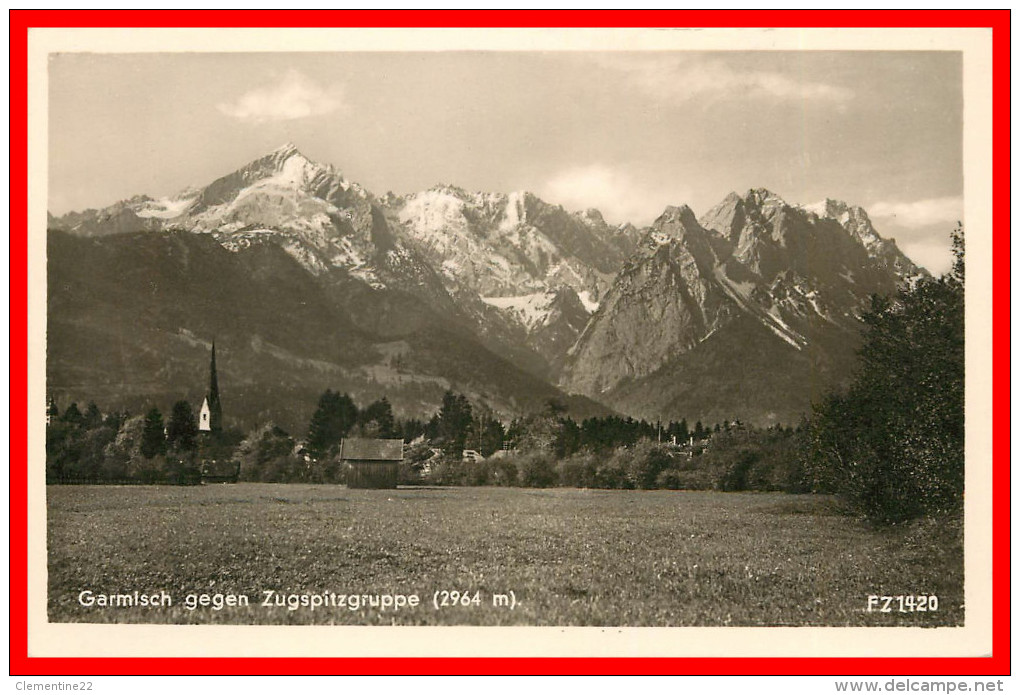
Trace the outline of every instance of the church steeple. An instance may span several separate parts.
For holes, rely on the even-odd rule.
[[[209,410],[209,430],[213,432],[218,432],[222,430],[222,409],[219,392],[216,365],[215,341],[213,341],[211,351],[209,388],[206,400]]]

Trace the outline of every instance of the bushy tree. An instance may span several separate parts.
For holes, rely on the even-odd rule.
[[[294,440],[282,429],[270,422],[252,430],[236,449],[235,457],[239,464],[239,477],[244,480],[266,482],[289,482],[294,479],[296,466],[293,453],[295,446]]]
[[[641,489],[654,489],[657,485],[657,480],[660,473],[670,467],[672,461],[668,447],[648,439],[644,439],[635,444],[631,449],[625,451],[627,456],[626,467],[626,475],[631,487]]]
[[[419,484],[423,481],[428,461],[433,457],[433,452],[427,440],[423,438],[411,442],[404,448],[404,457],[398,469],[398,483],[406,485]]]
[[[100,423],[99,425],[84,432],[80,441],[79,457],[77,462],[78,466],[76,471],[71,472],[71,476],[88,480],[98,480],[104,477],[103,471],[106,448],[115,438],[119,429],[105,423]]]
[[[553,486],[557,481],[557,474],[552,455],[548,451],[534,450],[515,457],[513,461],[517,470],[517,483],[525,487],[534,487],[541,488]]]
[[[499,486],[513,486],[517,484],[518,480],[518,469],[514,462],[513,457],[502,457],[498,458],[490,458],[481,464],[485,466],[488,470],[488,478],[489,484]]]
[[[439,485],[460,486],[471,484],[471,471],[475,464],[463,461],[459,458],[455,458],[448,456],[444,456],[433,463],[428,478],[428,482]]]
[[[513,422],[507,434],[513,442],[515,447],[523,452],[541,452],[559,458],[575,452],[580,448],[582,431],[572,420],[561,416],[562,410],[556,407],[559,403],[551,401],[541,413],[531,415]]]
[[[163,454],[165,450],[165,443],[163,439],[162,418],[157,409],[153,408],[146,416],[138,416],[127,418],[121,426],[114,439],[105,447],[102,468],[102,476],[108,480],[119,480],[130,479],[138,482],[151,483],[163,481],[166,477],[167,463]],[[149,456],[142,450],[149,438]],[[155,436],[157,421],[159,437]],[[158,419],[153,416],[153,410]]]
[[[595,487],[609,489],[631,489],[632,485],[627,472],[630,455],[625,447],[619,447],[610,454],[605,454],[601,456],[595,472]]]
[[[133,463],[135,459],[143,459],[139,450],[146,419],[142,416],[125,417],[112,441],[104,449],[102,472],[104,478],[112,480],[121,480],[130,477]]]
[[[813,469],[817,486],[839,493],[876,522],[893,523],[924,515],[959,511],[962,505],[964,473],[964,282],[962,230],[954,234],[956,260],[952,271],[938,278],[925,278],[901,290],[893,299],[875,298],[870,312],[865,315],[866,340],[859,353],[860,369],[855,381],[846,392],[834,394],[818,407],[810,430],[814,452]]]
[[[559,485],[571,487],[590,488],[597,486],[596,472],[598,468],[599,455],[586,450],[581,450],[558,461],[556,467]]]

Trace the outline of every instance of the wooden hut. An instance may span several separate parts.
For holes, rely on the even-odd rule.
[[[341,443],[340,456],[341,462],[349,464],[348,479],[348,488],[358,488],[393,489],[397,487],[399,465],[403,459],[403,439],[344,438]]]

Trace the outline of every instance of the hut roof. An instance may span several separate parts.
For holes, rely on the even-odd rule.
[[[403,439],[395,439],[344,438],[341,444],[340,456],[342,460],[366,460],[389,461],[399,461],[403,459]]]

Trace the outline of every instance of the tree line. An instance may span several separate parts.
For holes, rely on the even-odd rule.
[[[83,413],[74,401],[62,413],[52,400],[47,407],[46,452],[46,477],[49,482],[124,482],[194,484],[201,481],[203,460],[229,462],[232,445],[237,441],[237,432],[217,433],[200,437],[197,422],[190,403],[182,400],[175,403],[166,421],[158,408],[152,407],[143,415],[132,415],[126,412],[102,413],[94,402],[90,402]]]
[[[507,421],[487,407],[449,389],[430,419],[397,418],[385,396],[360,408],[348,394],[325,390],[301,439],[268,422],[245,433],[232,430],[201,437],[189,403],[178,400],[166,422],[156,407],[136,417],[125,413],[102,413],[93,402],[82,412],[74,402],[62,413],[50,403],[47,433],[47,479],[55,482],[72,480],[194,483],[208,460],[230,463],[242,480],[273,482],[344,482],[345,472],[338,455],[343,437],[400,438],[406,443],[401,479],[404,484],[563,486],[645,489],[769,490],[830,493],[841,496],[852,508],[878,523],[895,523],[924,515],[958,514],[962,507],[964,470],[964,253],[962,228],[953,233],[954,266],[946,275],[918,279],[889,298],[876,297],[863,319],[866,328],[857,374],[850,387],[831,393],[799,427],[754,428],[734,420],[709,427],[685,421],[662,423],[610,415],[575,421],[561,404],[552,400],[539,412]],[[484,461],[464,461],[464,450],[478,451]]]

